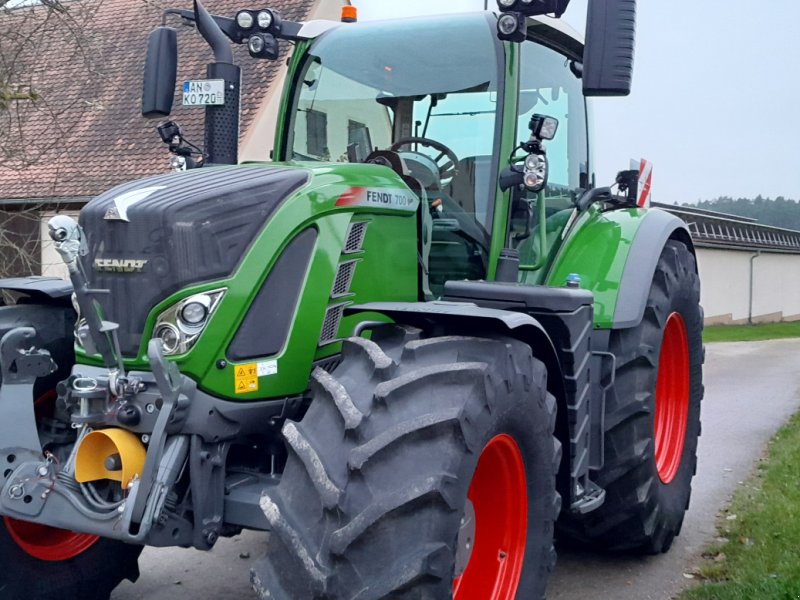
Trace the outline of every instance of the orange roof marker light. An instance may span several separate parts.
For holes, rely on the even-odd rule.
[[[353,23],[357,22],[358,18],[358,14],[357,7],[347,5],[342,7],[341,17],[341,21],[345,23]]]

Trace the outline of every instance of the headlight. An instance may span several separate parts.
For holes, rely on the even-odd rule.
[[[165,355],[176,355],[185,353],[194,346],[220,302],[225,292],[221,289],[191,296],[173,305],[158,316],[154,330],[153,337],[161,341],[162,349]]]
[[[204,296],[203,301],[193,300],[183,305],[179,314],[180,320],[189,327],[196,327],[202,325],[207,318],[210,304],[210,297]]]
[[[163,324],[156,329],[156,337],[160,339],[162,344],[162,348],[165,354],[175,354],[179,349],[181,338],[180,333],[175,326],[168,324]]]

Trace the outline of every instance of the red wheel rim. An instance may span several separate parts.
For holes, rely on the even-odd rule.
[[[525,471],[521,453],[515,441],[510,436],[503,434],[495,437],[489,442],[482,452],[468,492],[468,497],[474,507],[475,521],[475,533],[474,546],[463,574],[455,579],[453,585],[453,596],[455,600],[510,600],[515,597],[522,571],[526,543],[527,523],[527,495]]]
[[[87,550],[99,540],[99,536],[75,533],[70,531],[4,517],[5,526],[11,537],[20,548],[31,556],[40,560],[55,562],[68,560],[81,554]]]
[[[9,535],[20,548],[32,557],[45,561],[57,562],[71,559],[86,551],[100,539],[98,536],[75,533],[70,531],[4,517],[4,522]],[[44,394],[33,403],[38,417],[40,412],[45,413],[51,412],[57,395],[54,389]]]
[[[682,457],[688,420],[689,404],[689,361],[688,344],[685,325],[681,315],[676,312],[669,316],[664,332],[659,361],[656,389],[655,414],[654,424],[655,430],[655,454],[658,476],[664,484],[669,484],[675,477],[679,469]]]

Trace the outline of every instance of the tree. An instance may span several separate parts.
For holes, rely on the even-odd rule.
[[[0,0],[0,168],[20,171],[41,160],[46,153],[52,153],[55,144],[82,120],[85,112],[91,109],[91,102],[78,98],[65,98],[59,95],[59,90],[49,84],[50,74],[68,61],[79,61],[86,76],[87,91],[97,74],[92,57],[92,41],[84,32],[85,24],[100,3],[74,0],[64,4],[59,0]]]

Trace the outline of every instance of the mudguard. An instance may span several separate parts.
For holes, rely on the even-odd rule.
[[[377,302],[351,306],[346,309],[345,314],[368,313],[377,313],[387,316],[396,322],[426,329],[434,327],[443,327],[447,330],[457,329],[478,330],[491,329],[522,340],[528,343],[531,347],[555,358],[556,350],[546,331],[536,319],[524,313],[480,307],[474,304],[462,302],[432,301],[430,302]],[[546,363],[545,357],[538,357]]]
[[[32,342],[34,346],[48,350],[59,368],[52,375],[38,379],[35,389],[37,393],[43,393],[54,386],[59,381],[67,377],[74,362],[74,328],[76,315],[70,300],[72,288],[69,283],[57,278],[30,277],[26,278],[0,279],[0,289],[14,292],[24,295],[15,305],[0,305],[0,338],[13,329],[20,327],[32,327],[37,332]]]
[[[65,302],[69,305],[71,296],[73,289],[71,283],[62,279],[55,277],[31,276],[27,277],[0,279],[0,290],[6,290],[27,295],[34,301],[46,301],[51,300]]]
[[[659,209],[626,209],[606,212],[592,211],[585,213],[571,230],[561,248],[548,278],[548,285],[561,287],[572,272],[581,276],[581,288],[592,291],[595,299],[594,324],[597,329],[623,329],[637,326],[643,318],[646,300],[659,257],[667,241],[672,238],[681,241],[694,253],[694,248],[687,225],[678,217]]]

